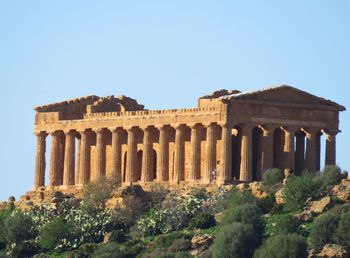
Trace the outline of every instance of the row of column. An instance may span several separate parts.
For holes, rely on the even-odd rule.
[[[66,186],[73,185],[85,185],[89,180],[89,169],[90,157],[88,141],[89,130],[84,130],[76,132],[75,130],[70,130],[62,132],[58,131],[50,133],[52,140],[51,144],[50,161],[49,186],[55,186],[62,185]],[[157,161],[157,181],[171,181],[175,183],[184,180],[185,150],[185,125],[174,125],[175,133],[175,146],[174,169],[173,174],[169,177],[169,138],[167,126],[159,126],[155,127],[159,130],[159,151]],[[191,132],[191,148],[190,155],[191,166],[189,180],[196,180],[200,178],[201,158],[201,124],[190,124]],[[112,140],[111,171],[109,175],[111,178],[115,178],[121,182],[122,172],[121,128],[108,128],[112,135]],[[137,154],[136,127],[123,128],[127,131],[127,156],[126,171],[124,182],[132,183],[137,164]],[[37,146],[35,176],[35,188],[41,187],[45,185],[45,170],[46,166],[45,157],[47,132],[40,132],[36,134],[37,138]],[[142,128],[144,134],[143,141],[142,173],[141,180],[143,182],[151,181],[151,169],[153,145],[151,137],[151,127]],[[210,179],[211,173],[216,167],[216,149],[215,124],[207,124],[207,167],[202,179],[203,182],[209,183]],[[105,148],[103,136],[103,131],[107,129],[100,128],[93,131],[96,133],[96,166],[95,181],[105,174]],[[78,159],[76,162],[75,147],[75,138],[79,132],[80,137],[78,140]],[[60,175],[63,168],[63,180]],[[63,144],[63,137],[65,140]]]
[[[90,181],[89,168],[90,158],[88,138],[89,130],[78,131],[68,130],[63,132],[56,131],[51,133],[52,141],[51,146],[49,186],[55,186],[84,185]],[[190,167],[189,180],[196,180],[201,179],[203,183],[209,183],[212,178],[212,172],[217,171],[216,183],[224,183],[232,180],[232,126],[226,123],[220,124],[221,130],[221,142],[220,165],[217,169],[216,123],[206,125],[206,168],[201,177],[201,124],[190,124],[191,132]],[[159,151],[157,161],[157,182],[168,181],[178,183],[184,179],[185,153],[185,125],[175,125],[175,150],[173,175],[169,175],[169,138],[167,126],[156,126],[159,132]],[[253,172],[252,149],[252,131],[255,126],[247,125],[241,126],[240,173],[239,180],[244,181],[251,181]],[[106,175],[121,182],[122,178],[122,149],[121,128],[108,128],[112,135],[111,171]],[[136,127],[123,128],[127,131],[127,155],[126,172],[124,182],[129,183],[133,182],[137,164],[137,154]],[[273,133],[276,126],[259,126],[263,133],[262,138],[262,158],[261,171],[274,167],[274,140]],[[296,156],[304,156],[304,149],[295,147],[294,137],[299,128],[281,127],[285,136],[284,148],[285,158],[284,163],[286,167],[294,169]],[[37,137],[37,146],[35,176],[35,189],[45,185],[45,172],[46,132],[38,132]],[[151,167],[153,146],[150,127],[144,127],[142,166],[141,181],[146,182],[151,181]],[[306,149],[305,168],[314,171],[318,170],[317,164],[318,160],[318,148],[317,133],[321,130],[303,130],[307,140]],[[104,138],[104,128],[95,129],[96,137],[96,168],[95,181],[106,174],[105,162],[106,156]],[[335,138],[336,132],[325,131],[326,135],[326,165],[335,165]],[[77,160],[75,153],[75,139],[78,132],[80,136],[77,146],[78,151]],[[295,145],[302,146],[298,142],[298,137]],[[63,169],[63,179],[60,175]]]

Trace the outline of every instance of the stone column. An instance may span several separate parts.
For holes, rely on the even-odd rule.
[[[59,185],[58,179],[59,175],[59,168],[58,164],[59,160],[59,132],[55,131],[50,133],[52,139],[51,143],[50,160],[50,170],[49,185],[50,187]]]
[[[45,186],[45,176],[46,162],[45,158],[46,146],[46,141],[47,133],[45,132],[37,132],[39,133],[35,133],[37,138],[36,160],[35,167],[34,186],[34,190],[40,187]]]
[[[207,161],[206,168],[205,172],[203,176],[203,183],[210,183],[211,176],[212,172],[216,169],[216,146],[215,129],[215,125],[210,123],[207,127],[206,137],[206,141],[207,157],[206,155]]]
[[[328,165],[336,165],[336,136],[337,132],[333,131],[325,131],[326,135],[326,147],[325,160],[325,164]]]
[[[241,153],[241,157],[240,176],[240,180],[243,181],[252,181],[252,126],[250,125],[243,125],[242,128],[242,136]]]
[[[226,123],[222,123],[224,124],[221,124],[222,130],[222,137],[221,158],[221,167],[218,173],[217,178],[217,182],[220,184],[228,182],[233,179],[232,178],[232,126]]]
[[[112,161],[111,173],[110,177],[111,179],[115,179],[117,183],[121,183],[122,181],[121,167],[122,163],[121,146],[121,139],[120,130],[117,129],[119,128],[110,128],[110,130],[112,134],[112,158],[111,163]]]
[[[97,181],[101,179],[101,178],[105,176],[105,149],[104,134],[104,130],[103,128],[99,128],[94,130],[96,134],[96,171],[95,180]]]
[[[190,124],[191,132],[191,144],[190,163],[191,161],[189,180],[196,180],[200,178],[200,172],[201,144],[201,128],[199,124]]]
[[[262,126],[264,127],[260,127],[263,131],[263,142],[262,146],[263,150],[262,165],[262,175],[266,170],[274,168],[273,167],[273,131],[274,127],[272,126]]]
[[[319,132],[315,129],[307,129],[309,130],[304,130],[306,134],[307,140],[306,149],[306,153],[305,168],[309,170],[311,172],[316,172],[317,170],[317,154],[318,156],[317,149],[317,132]]]
[[[65,146],[64,167],[63,180],[63,184],[64,186],[73,185],[75,184],[74,172],[75,168],[75,132],[70,130],[66,131],[64,131],[64,132],[66,136]]]
[[[184,170],[184,162],[185,158],[184,154],[185,150],[184,141],[184,126],[182,125],[175,125],[176,134],[175,137],[175,154],[174,169],[174,173],[172,181],[175,183],[179,183],[183,178]]]
[[[80,149],[80,166],[79,170],[80,176],[78,179],[77,185],[81,186],[84,185],[89,182],[89,168],[90,156],[89,158],[90,153],[89,151],[88,132],[85,130],[81,131],[80,132],[81,136]]]
[[[137,149],[137,145],[135,137],[135,131],[134,127],[129,127],[127,128],[126,129],[128,134],[127,145],[127,155],[126,174],[125,183],[132,183],[133,181],[135,171],[137,166],[136,161]]]
[[[292,169],[294,172],[295,168],[295,144],[294,139],[295,133],[297,130],[296,128],[290,127],[283,127],[282,130],[283,128],[285,134],[284,149],[284,153],[285,157],[284,162],[284,168],[287,169]]]
[[[150,176],[151,171],[152,153],[153,148],[151,140],[150,129],[149,127],[144,127],[146,128],[142,128],[144,133],[143,142],[143,151],[142,156],[143,154],[142,161],[141,180],[142,182],[146,182],[151,181],[151,174]]]
[[[169,173],[168,175],[169,170],[168,166],[169,162],[169,148],[168,137],[166,127],[162,126],[158,126],[157,128],[159,131],[159,156],[157,160],[157,181],[160,182],[169,180]]]
[[[77,148],[76,146],[77,152],[76,158],[75,175],[75,184],[76,186],[79,181],[80,175],[80,164],[81,152],[80,154],[81,146],[81,140],[80,136],[77,136]]]

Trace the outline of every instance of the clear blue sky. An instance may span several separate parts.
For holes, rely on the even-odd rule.
[[[34,1],[0,0],[0,115],[1,119],[0,134],[0,199],[5,200],[10,195],[19,196],[32,188],[36,142],[33,134],[34,106],[91,94],[103,96],[124,94],[137,99],[151,109],[186,107],[195,106],[197,97],[221,88],[249,90],[281,83],[285,83],[336,101],[350,108],[350,4],[348,0],[232,1],[187,1],[106,1]],[[345,169],[350,169],[349,143],[350,137],[350,117],[348,111],[341,115],[341,133],[338,138],[338,164]]]

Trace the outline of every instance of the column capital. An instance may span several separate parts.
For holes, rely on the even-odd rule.
[[[177,130],[183,130],[185,126],[185,124],[172,124],[171,126]]]
[[[323,129],[322,132],[324,133],[328,136],[332,137],[336,136],[339,132],[339,130],[329,129]]]
[[[88,132],[88,129],[80,129],[76,131],[80,134],[84,134],[85,136]]]
[[[128,126],[123,128],[126,130],[129,134],[129,132],[133,132],[137,127],[138,126]]]
[[[39,136],[42,137],[47,137],[48,135],[49,134],[45,131],[35,131],[34,134],[35,135],[39,137]]]
[[[142,131],[145,131],[143,132],[148,131],[149,132],[151,128],[151,126],[141,126],[140,129],[141,127]]]
[[[301,128],[297,126],[281,126],[281,128],[280,126],[281,130],[286,131],[284,132],[294,133],[300,130],[301,130]]]
[[[121,127],[108,127],[107,129],[112,133],[116,133],[122,129]]]
[[[64,129],[63,131],[65,135],[71,135],[75,134],[75,131],[72,129]]]
[[[315,137],[318,132],[320,132],[320,129],[318,128],[301,128],[301,132],[302,130],[306,135],[307,138]]]
[[[93,131],[98,134],[99,134],[103,133],[105,129],[103,128],[94,128]]]
[[[214,122],[210,122],[208,123],[202,123],[202,124],[205,128],[212,127],[218,125]]]
[[[201,125],[201,123],[190,123],[186,125],[188,126],[192,129],[196,129],[200,127]]]
[[[268,137],[272,135],[273,132],[276,127],[273,125],[259,125],[258,127],[263,131],[263,135],[264,137]]]
[[[167,124],[157,124],[153,126],[159,130],[164,130],[168,128],[170,126]]]
[[[60,131],[49,131],[48,134],[49,132],[50,136],[58,136],[60,133]]]

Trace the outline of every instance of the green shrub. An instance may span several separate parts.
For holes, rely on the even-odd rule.
[[[24,241],[34,239],[37,235],[37,231],[35,227],[34,223],[31,217],[28,215],[20,211],[16,211],[4,221],[4,228],[3,235],[7,242],[8,243],[20,243]]]
[[[99,180],[94,182],[92,182],[87,185],[86,186],[84,190],[84,199],[83,197],[84,206],[86,210],[92,213],[96,212],[97,211],[101,211],[105,209],[106,202],[111,196],[112,192],[115,187],[115,182],[111,180],[107,179],[103,177]]]
[[[307,244],[304,238],[300,236],[295,234],[285,235],[277,235],[267,239],[259,249],[257,249],[254,255],[254,258],[304,258],[308,257]]]
[[[279,213],[282,207],[281,205],[277,205],[276,202],[274,194],[269,194],[266,198],[262,198],[257,200],[257,204],[261,210],[264,214],[269,213]]]
[[[11,257],[32,257],[36,254],[40,252],[40,248],[37,243],[36,243],[33,241],[26,241],[19,243],[12,249],[11,253]]]
[[[231,191],[230,191],[225,194],[223,199],[217,203],[218,207],[218,211],[221,211],[231,209],[237,207],[237,206],[249,203],[256,203],[257,201],[256,199],[249,190],[245,190],[241,191],[234,187]]]
[[[0,251],[0,258],[8,258],[8,257],[6,253],[2,251]]]
[[[348,212],[341,215],[339,223],[337,228],[335,232],[334,238],[335,242],[343,246],[349,250],[350,250],[350,212]]]
[[[256,233],[251,225],[244,224],[235,222],[231,224],[226,225],[220,230],[215,239],[210,251],[212,257],[228,258],[232,258],[251,257],[254,252],[255,248],[260,244],[260,240]]]
[[[51,250],[56,249],[62,250],[67,249],[67,245],[64,243],[70,242],[73,240],[72,237],[73,225],[68,222],[64,219],[59,217],[46,224],[41,230],[39,240],[40,245],[45,249]],[[71,245],[69,244],[68,244],[69,247]]]
[[[190,196],[182,200],[178,204],[171,207],[157,210],[156,209],[152,209],[145,214],[137,221],[136,228],[134,232],[138,232],[145,236],[157,235],[163,233],[168,233],[174,231],[181,230],[188,226],[190,220],[200,212],[203,205],[203,200],[198,199],[192,196]]]
[[[276,225],[277,233],[280,234],[288,234],[297,233],[298,229],[298,222],[294,215],[288,214],[284,214],[280,216],[279,216],[277,220],[276,221]]]
[[[199,214],[190,220],[192,221],[189,222],[189,226],[192,228],[204,229],[212,227],[216,225],[215,217],[213,215],[206,213],[201,213]]]
[[[160,235],[158,236],[155,241],[156,246],[160,248],[166,248],[170,247],[175,240],[178,239],[183,238],[188,236],[183,232],[181,231],[176,231],[171,233]]]
[[[194,257],[189,253],[185,252],[178,252],[176,253],[166,253],[159,256],[156,257],[158,258],[190,258]]]
[[[127,252],[125,247],[119,244],[115,243],[108,243],[110,244],[102,245],[95,251],[91,257],[98,258],[129,258],[134,257]]]
[[[98,245],[94,243],[88,243],[81,245],[79,248],[79,250],[83,256],[87,257],[91,256],[98,247]]]
[[[181,238],[174,240],[174,241],[168,249],[169,250],[172,252],[176,252],[185,251],[191,250],[191,241],[189,239]]]
[[[339,215],[332,213],[328,212],[316,218],[311,229],[310,235],[309,235],[311,247],[316,250],[320,250],[327,243],[332,243],[333,237],[333,235],[338,225],[339,219]]]
[[[121,226],[120,228],[124,227],[125,228],[131,227],[142,214],[144,211],[144,205],[141,198],[135,194],[131,192],[132,193],[127,193],[123,198],[123,200],[122,205],[118,205],[115,209],[114,212],[114,216],[115,224],[119,224]]]
[[[314,175],[308,172],[304,172],[302,176],[293,176],[289,177],[285,186],[283,189],[283,195],[285,202],[284,209],[288,212],[295,212],[301,210],[305,207],[305,203],[308,198],[316,199],[323,193],[322,188],[323,184],[322,180],[318,177],[314,177]]]
[[[227,211],[225,214],[221,223],[221,225],[225,225],[230,224],[235,222],[239,222],[243,224],[248,224],[252,226],[254,230],[258,235],[262,235],[264,227],[263,222],[261,218],[261,211],[259,207],[255,204],[251,204],[247,204],[241,205]]]
[[[333,185],[339,184],[342,179],[341,169],[337,166],[325,166],[321,174],[321,176],[326,187],[335,186]]]
[[[274,169],[270,169],[266,170],[262,177],[261,186],[262,190],[268,193],[275,193],[281,186],[284,178],[284,174],[281,169],[275,168]]]
[[[350,202],[343,204],[335,204],[329,211],[329,212],[337,214],[341,214],[346,213],[350,211]]]
[[[127,239],[126,231],[122,229],[117,229],[119,230],[113,230],[111,233],[111,235],[109,241],[112,242],[124,243]]]

